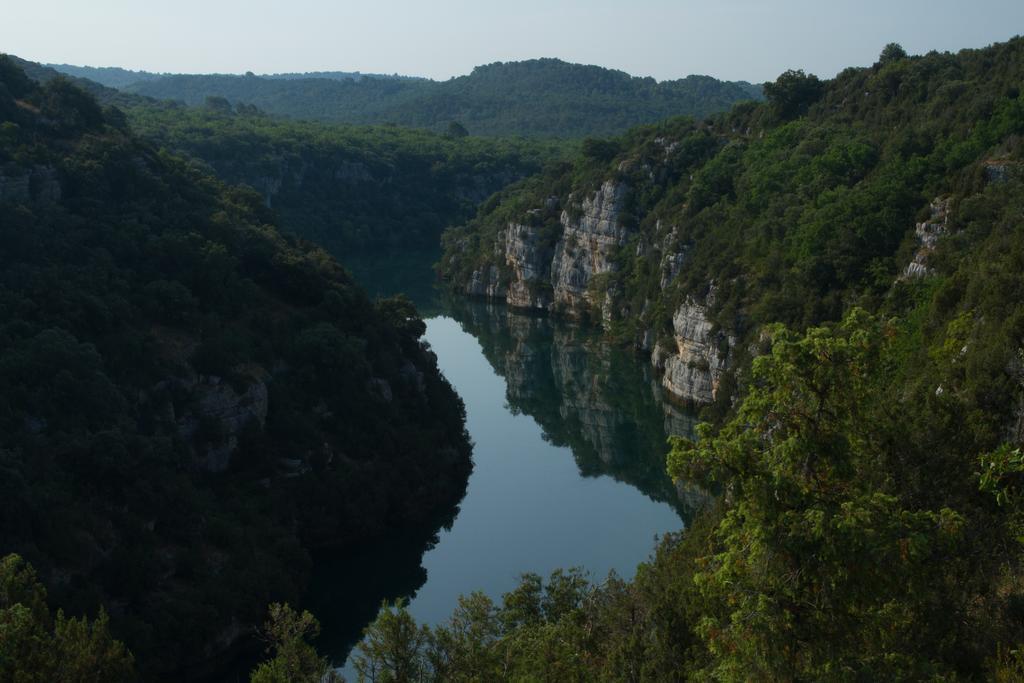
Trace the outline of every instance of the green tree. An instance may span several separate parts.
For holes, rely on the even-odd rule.
[[[710,675],[729,680],[817,680],[837,678],[902,679],[953,675],[948,662],[954,659],[943,638],[962,617],[955,574],[943,560],[957,553],[965,518],[952,509],[921,509],[900,495],[901,472],[894,454],[914,446],[906,444],[899,411],[888,390],[893,326],[856,309],[838,326],[809,329],[804,337],[774,327],[772,352],[753,361],[754,385],[736,416],[716,435],[707,424],[699,427],[699,442],[675,440],[669,467],[674,477],[695,478],[724,487],[728,509],[713,534],[714,552],[700,560],[702,569],[694,578],[708,604],[698,629],[714,659]]]
[[[399,601],[392,605],[384,603],[377,618],[364,632],[364,638],[357,647],[354,666],[360,681],[368,681],[372,683],[415,683],[428,680],[429,668],[428,652],[431,636],[429,628],[418,624],[408,611],[405,602]]]
[[[886,45],[880,54],[879,60],[879,64],[884,66],[889,63],[901,60],[908,56],[905,50],[897,43],[893,42]]]
[[[447,623],[437,626],[431,634],[427,656],[434,680],[457,681],[487,681],[500,679],[502,659],[497,645],[502,635],[501,623],[494,602],[483,593],[475,592],[465,596],[460,596],[456,608]]]
[[[0,54],[0,84],[6,86],[8,93],[15,98],[21,98],[31,92],[34,86],[32,82],[18,66],[5,54]]]
[[[268,651],[273,653],[273,658],[259,665],[253,672],[250,678],[251,683],[327,683],[343,680],[332,668],[327,659],[320,656],[309,641],[316,638],[319,633],[319,623],[309,611],[297,612],[287,604],[273,603],[268,609],[268,616],[262,633],[268,644]]]
[[[67,618],[60,609],[53,618],[46,604],[46,591],[39,582],[34,570],[20,556],[11,554],[0,560],[0,682],[7,683],[78,683],[130,681],[134,676],[134,659],[124,645],[111,637],[107,614],[101,609],[97,618],[91,622],[86,618]]]
[[[457,121],[451,121],[448,125],[446,131],[446,136],[450,138],[464,138],[469,136],[469,131],[462,124]]]
[[[206,97],[204,104],[205,109],[218,114],[225,115],[230,115],[234,112],[232,106],[229,100],[224,97],[211,95]]]
[[[764,89],[765,96],[777,116],[783,120],[787,120],[798,117],[807,112],[808,108],[822,96],[825,90],[825,85],[815,74],[807,74],[802,70],[787,70],[773,83],[765,83]]]

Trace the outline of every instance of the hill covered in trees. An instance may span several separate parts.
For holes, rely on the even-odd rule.
[[[566,156],[570,148],[564,143],[452,136],[391,126],[359,126],[288,121],[215,100],[200,108],[171,107],[148,103],[127,108],[132,129],[155,144],[196,158],[225,182],[246,184],[260,192],[266,205],[279,216],[282,227],[319,244],[342,258],[356,251],[393,252],[437,247],[442,230],[471,218],[482,200],[513,182],[540,170],[549,161]]]
[[[530,580],[500,606],[471,599],[459,607],[451,623],[414,644],[404,662],[429,670],[492,672],[494,663],[539,680],[560,665],[562,678],[650,680],[708,679],[821,680],[1018,679],[1023,670],[1017,646],[1024,641],[1020,485],[1022,471],[1024,186],[1024,38],[978,50],[909,56],[897,45],[887,46],[873,67],[847,69],[829,82],[795,70],[764,86],[767,102],[742,104],[707,121],[677,119],[636,129],[619,138],[587,140],[576,159],[509,188],[485,203],[475,221],[447,233],[440,271],[461,292],[598,324],[610,337],[649,354],[667,392],[704,408],[698,442],[677,441],[669,461],[672,475],[724,491],[722,496],[684,536],[666,541],[632,584]],[[393,611],[373,630],[368,658],[380,662],[374,641],[408,616]]]
[[[723,82],[707,76],[690,76],[679,80],[659,82],[600,67],[565,63],[554,58],[496,64],[477,67],[471,74],[440,82],[423,79],[373,78],[339,78],[330,74],[313,77],[234,75],[166,75],[125,85],[121,73],[116,80],[125,91],[155,98],[181,101],[192,106],[202,105],[208,97],[224,97],[232,104],[254,105],[267,113],[296,119],[361,124],[389,123],[446,132],[454,121],[473,135],[555,137],[577,137],[617,133],[635,125],[678,115],[701,117],[724,110],[740,100],[760,99],[760,87],[742,82]],[[115,83],[100,72],[57,66],[75,75]]]
[[[177,75],[172,73],[125,69],[118,67],[103,67],[81,66],[66,64],[45,64],[46,67],[77,78],[87,79],[111,88],[122,88],[139,82],[150,81]],[[404,80],[426,80],[412,76],[393,75],[338,71],[317,71],[313,72],[292,72],[268,74],[260,74],[259,78],[291,80],[313,79],[346,80],[358,81],[365,78],[374,78]]]
[[[327,546],[341,552],[357,543],[400,531],[427,542],[457,507],[471,466],[462,405],[419,340],[425,327],[405,300],[370,301],[332,258],[319,248],[279,233],[260,194],[224,184],[182,157],[160,150],[129,131],[125,116],[61,78],[34,83],[10,59],[0,56],[0,418],[0,555],[17,552],[34,566],[53,603],[71,616],[109,613],[98,622],[132,650],[146,679],[187,675],[248,643],[271,600],[299,600],[309,579],[311,550]]]
[[[155,145],[190,157],[227,183],[248,185],[257,191],[277,217],[281,228],[313,241],[351,264],[357,253],[436,249],[442,230],[471,218],[480,202],[508,184],[538,171],[548,162],[568,155],[573,146],[569,142],[473,137],[388,126],[363,126],[292,121],[268,115],[251,104],[232,104],[222,97],[211,97],[195,108],[125,93],[85,78],[72,77],[74,84],[93,94],[100,103],[123,110],[133,131]],[[45,83],[61,75],[50,67],[14,58],[32,79]]]

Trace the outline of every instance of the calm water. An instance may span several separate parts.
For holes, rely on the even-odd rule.
[[[433,544],[423,539],[390,539],[357,555],[319,560],[310,607],[323,622],[324,632],[319,646],[337,662],[343,661],[361,628],[372,619],[381,598],[409,597],[409,610],[419,622],[435,624],[449,617],[459,595],[480,589],[496,600],[515,586],[524,571],[547,575],[556,568],[580,566],[599,579],[612,570],[628,578],[650,553],[656,536],[683,528],[690,511],[703,500],[698,492],[677,488],[664,473],[667,434],[688,434],[693,418],[663,401],[657,382],[633,354],[613,349],[582,329],[540,318],[513,314],[505,308],[457,301],[425,306],[422,291],[416,303],[436,313],[427,322],[426,339],[438,357],[440,367],[466,404],[468,429],[474,443],[474,468],[465,497],[451,527],[441,531]]]

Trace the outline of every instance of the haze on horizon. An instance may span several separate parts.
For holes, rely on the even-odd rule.
[[[287,3],[258,0],[135,2],[128,0],[60,1],[12,4],[5,8],[0,30],[0,50],[34,61],[182,73],[264,73],[333,70],[425,76],[441,80],[468,73],[479,64],[547,57],[607,67],[664,80],[702,73],[728,80],[767,81],[789,68],[801,68],[828,78],[847,66],[870,65],[887,42],[899,42],[910,54],[981,47],[1013,37],[1024,29],[1024,1],[982,0],[973,3],[949,0],[860,1],[762,0],[634,0],[629,3],[600,0],[526,0],[502,4],[469,0],[438,0],[433,3],[399,0],[366,3],[299,0]]]

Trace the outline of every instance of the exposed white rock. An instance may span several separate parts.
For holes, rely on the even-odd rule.
[[[662,258],[660,288],[665,289],[674,280],[681,271],[686,261],[686,251],[678,251],[680,252],[668,253]]]
[[[915,232],[919,245],[912,260],[906,267],[901,275],[901,279],[908,279],[922,277],[930,273],[927,263],[928,257],[935,249],[939,238],[947,234],[948,230],[948,212],[949,198],[945,199],[937,199],[930,204],[931,215],[928,221],[917,223],[915,227]]]
[[[28,171],[15,167],[12,175],[8,175],[0,168],[0,202],[51,204],[59,201],[62,195],[57,170],[50,166],[38,165]]]
[[[652,351],[656,340],[656,336],[653,328],[645,330],[637,347],[642,351],[648,352]]]
[[[543,284],[550,278],[552,251],[541,244],[539,230],[530,226],[510,222],[505,232],[505,260],[511,271],[510,281],[506,297],[508,304],[516,307],[545,309],[552,303]]]
[[[482,297],[489,299],[505,299],[507,294],[507,290],[501,283],[500,274],[496,266],[492,265],[485,270],[477,269],[473,271],[470,281],[467,285],[465,290],[468,295]]]
[[[212,472],[223,472],[230,466],[230,460],[238,445],[238,437],[247,426],[254,423],[262,429],[265,423],[268,409],[268,392],[266,384],[260,379],[250,376],[248,386],[240,393],[229,383],[216,376],[201,376],[188,381],[177,381],[176,385],[189,391],[189,400],[181,416],[176,418],[177,430],[181,437],[193,442],[196,452],[197,464],[201,469]],[[174,417],[173,406],[168,417]]]
[[[619,216],[624,206],[627,190],[624,184],[608,179],[593,197],[584,199],[582,207],[582,214],[577,221],[572,220],[568,212],[564,210],[561,215],[562,235],[555,247],[551,270],[554,302],[569,309],[578,309],[591,302],[588,297],[588,287],[593,276],[613,271],[615,266],[611,258],[616,249],[624,244],[631,232],[619,223]]]
[[[683,303],[672,318],[676,348],[674,353],[670,353],[663,359],[652,355],[652,363],[657,367],[662,361],[664,365],[663,387],[677,399],[700,404],[712,403],[716,397],[721,377],[728,366],[728,355],[720,356],[718,349],[723,340],[730,350],[736,343],[735,339],[720,332],[713,333],[713,325],[707,317],[706,308],[691,299]],[[656,354],[660,349],[656,346]]]
[[[989,160],[984,163],[984,172],[986,180],[991,183],[998,183],[1005,182],[1010,179],[1011,175],[1016,168],[1019,168],[1019,162],[1015,162],[1006,160]]]

